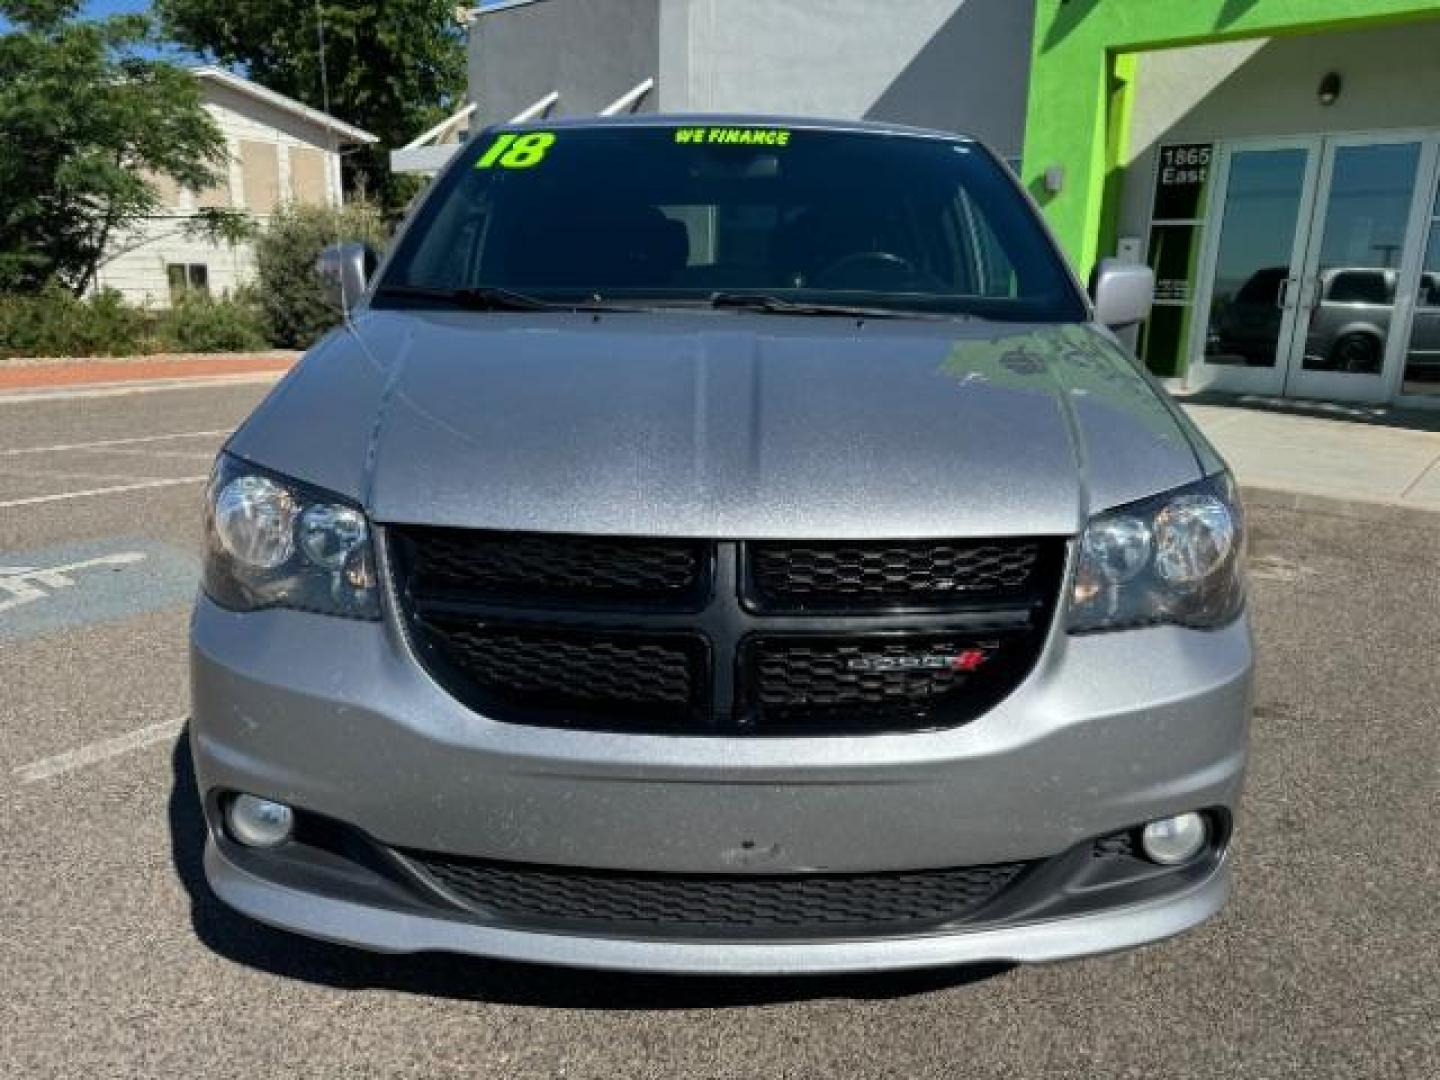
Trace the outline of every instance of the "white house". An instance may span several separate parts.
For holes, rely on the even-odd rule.
[[[245,282],[253,272],[254,256],[251,244],[230,246],[187,235],[185,224],[201,208],[243,209],[263,225],[281,203],[341,205],[343,199],[340,160],[345,147],[376,143],[376,136],[218,67],[192,69],[202,88],[204,106],[224,133],[229,159],[228,175],[213,188],[197,192],[179,188],[164,176],[153,179],[162,194],[162,210],[136,230],[115,239],[98,273],[97,287],[119,290],[130,302],[163,308],[185,290],[205,290],[218,296]]]

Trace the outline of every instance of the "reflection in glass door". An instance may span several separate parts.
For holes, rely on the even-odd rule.
[[[1229,391],[1365,401],[1383,401],[1397,392],[1440,395],[1440,201],[1432,186],[1440,166],[1440,136],[1375,134],[1366,136],[1330,136],[1234,144],[1221,150],[1218,181],[1208,217],[1214,231],[1206,240],[1197,305],[1207,319],[1193,331],[1191,386]]]
[[[1300,322],[1290,362],[1291,373],[1284,390],[1291,395],[1380,400],[1388,395],[1383,376],[1407,243],[1413,243],[1408,227],[1413,213],[1421,145],[1419,141],[1369,142],[1362,143],[1328,142],[1320,179],[1316,215],[1300,290]]]
[[[1230,149],[1222,154],[1220,168],[1221,185],[1217,191],[1219,237],[1210,255],[1206,286],[1200,294],[1201,310],[1206,313],[1205,335],[1198,372],[1202,381],[1221,389],[1269,393],[1281,393],[1298,310],[1298,266],[1304,253],[1303,221],[1308,221],[1315,166],[1311,140]]]
[[[1435,200],[1430,205],[1426,238],[1426,251],[1420,272],[1411,331],[1405,358],[1402,393],[1416,395],[1440,395],[1440,184],[1436,185]]]

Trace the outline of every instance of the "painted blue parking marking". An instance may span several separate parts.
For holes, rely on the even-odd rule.
[[[186,604],[196,591],[200,566],[195,555],[147,538],[112,538],[29,551],[0,551],[0,645],[82,626],[112,621]]]

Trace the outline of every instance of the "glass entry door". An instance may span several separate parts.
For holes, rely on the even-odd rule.
[[[1440,179],[1437,179],[1428,222],[1426,250],[1418,276],[1416,300],[1409,343],[1404,359],[1405,364],[1401,389],[1403,394],[1440,398]]]
[[[1406,295],[1402,271],[1419,238],[1413,224],[1422,143],[1418,140],[1381,142],[1327,139],[1314,221],[1299,290],[1300,323],[1293,346],[1285,392],[1293,396],[1381,402],[1391,395],[1386,366],[1394,336],[1409,305],[1399,303]]]
[[[1285,140],[1222,148],[1217,165],[1217,180],[1211,212],[1209,242],[1202,258],[1202,286],[1197,299],[1197,330],[1204,336],[1200,348],[1192,347],[1194,383],[1226,391],[1282,394],[1299,311],[1296,284],[1305,255],[1306,229],[1312,210],[1319,155],[1316,140]]]
[[[1217,223],[1204,256],[1199,310],[1207,316],[1197,329],[1204,341],[1192,341],[1195,385],[1228,391],[1365,401],[1385,401],[1397,391],[1411,314],[1415,310],[1437,140],[1433,137],[1354,136],[1239,144],[1223,150],[1210,221]]]

